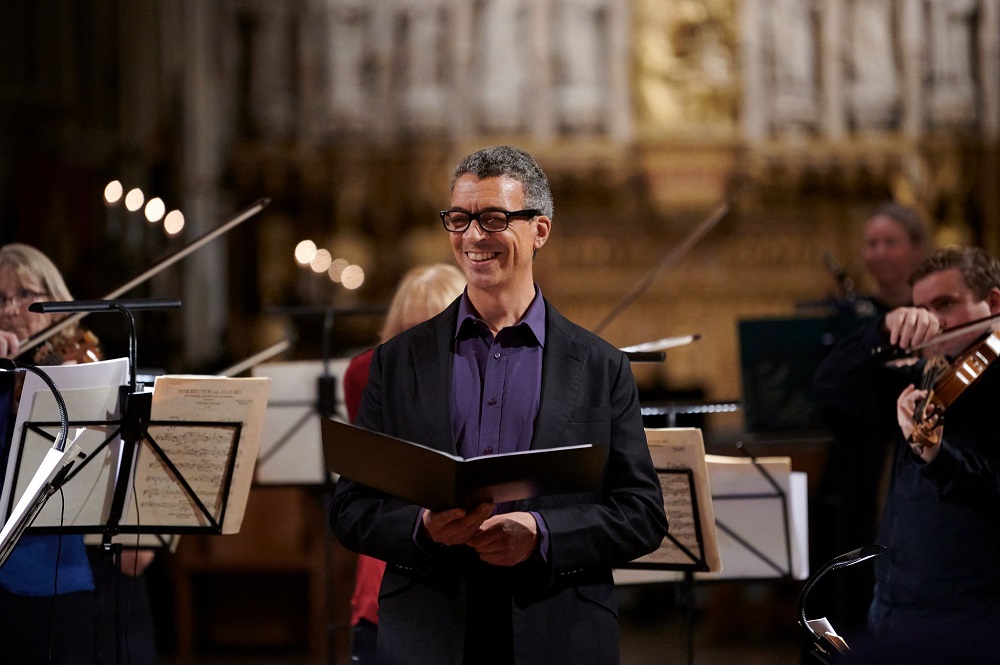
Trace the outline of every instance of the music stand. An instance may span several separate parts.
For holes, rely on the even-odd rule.
[[[105,492],[94,491],[98,485],[81,487],[83,493],[74,500],[80,504],[98,500],[97,514],[102,518],[68,525],[59,522],[31,527],[32,532],[42,534],[101,534],[103,551],[117,555],[116,600],[116,659],[120,662],[121,640],[120,571],[123,534],[134,534],[139,546],[143,534],[154,534],[154,543],[162,543],[162,534],[238,532],[257,450],[249,456],[245,487],[234,486],[241,434],[247,421],[255,421],[250,442],[258,445],[261,414],[255,416],[249,409],[261,412],[268,382],[262,379],[220,379],[233,382],[246,381],[257,382],[256,390],[245,396],[235,382],[224,387],[205,383],[180,395],[169,391],[162,401],[163,419],[152,420],[154,393],[137,391],[135,326],[131,310],[180,306],[177,301],[129,301],[88,301],[35,303],[30,307],[36,311],[57,312],[118,311],[125,313],[130,324],[129,385],[118,385],[116,408],[106,410],[93,420],[69,421],[84,427],[98,427],[110,432],[91,454],[69,471],[64,480],[64,491],[68,491],[74,478],[107,451],[112,451],[113,465],[105,457],[98,474]],[[4,486],[16,487],[29,431],[48,441],[56,440],[44,428],[62,424],[34,416],[24,419],[17,433],[17,449],[13,466],[14,482]],[[187,418],[191,415],[203,415],[244,396],[243,417],[237,420]],[[49,368],[49,375],[93,371],[89,364]],[[221,475],[204,474],[213,466],[204,462],[221,451],[225,461]],[[176,459],[184,450],[194,455],[187,468]],[[125,510],[130,492],[134,492],[135,512]],[[21,406],[34,409],[30,394]],[[194,481],[185,476],[189,469],[197,469]],[[236,498],[236,510],[230,510],[230,498]],[[158,377],[157,386],[163,379],[169,386],[169,377]],[[190,376],[181,383],[199,379]]]

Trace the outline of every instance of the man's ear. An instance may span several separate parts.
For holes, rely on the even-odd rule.
[[[987,294],[986,300],[990,308],[991,314],[1000,314],[1000,288],[994,287]]]
[[[551,218],[541,215],[536,218],[536,235],[534,241],[534,249],[536,250],[542,247],[547,240],[551,231]],[[998,291],[998,295],[1000,295],[1000,291]]]

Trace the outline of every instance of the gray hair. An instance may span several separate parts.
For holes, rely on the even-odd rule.
[[[540,210],[543,215],[552,218],[554,210],[552,195],[546,175],[531,155],[524,150],[508,146],[495,146],[482,149],[465,157],[455,169],[451,183],[452,190],[457,180],[468,173],[479,179],[503,176],[519,181],[523,186],[526,207]]]

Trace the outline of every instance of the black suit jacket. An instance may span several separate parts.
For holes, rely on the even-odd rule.
[[[642,426],[637,391],[628,361],[621,351],[564,318],[546,301],[546,343],[543,354],[541,399],[532,442],[532,449],[583,444],[607,445],[610,449],[603,488],[590,494],[541,497],[517,502],[513,510],[535,511],[542,517],[549,534],[549,550],[511,568],[482,565],[471,548],[415,545],[414,536],[420,508],[345,479],[339,481],[330,516],[337,536],[346,547],[388,562],[380,594],[379,662],[438,665],[462,662],[465,628],[465,594],[469,578],[484,575],[500,580],[510,591],[514,646],[518,664],[566,662],[618,663],[617,605],[614,594],[611,569],[657,548],[667,529],[660,486],[652,465]],[[442,314],[401,334],[376,349],[356,424],[451,453],[458,451],[451,430],[451,353],[458,308],[457,300]]]

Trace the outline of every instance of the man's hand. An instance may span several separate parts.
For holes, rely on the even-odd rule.
[[[484,503],[469,512],[462,509],[454,509],[438,512],[425,511],[422,516],[422,527],[426,535],[433,541],[443,545],[456,545],[465,544],[471,537],[475,535],[485,520],[491,515],[496,507],[491,503]]]
[[[486,520],[475,535],[466,544],[476,549],[481,559],[486,563],[498,566],[512,566],[529,558],[535,551],[539,538],[538,526],[534,516],[526,512],[515,512],[493,516]]]
[[[943,430],[943,426],[938,424],[940,418],[936,412],[922,414],[923,425],[919,430],[914,415],[918,406],[927,396],[927,390],[917,390],[914,385],[910,383],[904,390],[897,399],[897,420],[903,434],[915,455],[919,456],[924,462],[930,462],[936,457],[940,449],[940,443]],[[924,434],[925,430],[930,435]]]
[[[16,334],[12,332],[4,330],[0,330],[0,358],[12,358],[19,352],[20,342]]]
[[[884,324],[889,335],[891,344],[904,350],[908,350],[921,345],[935,337],[942,330],[940,322],[936,316],[927,309],[912,307],[902,307],[893,310],[886,315]]]

